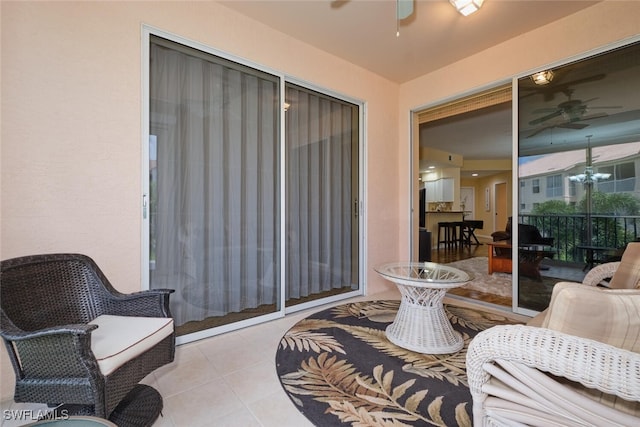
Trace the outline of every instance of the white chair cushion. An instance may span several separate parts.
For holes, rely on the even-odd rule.
[[[101,315],[88,323],[98,325],[97,329],[92,332],[91,348],[97,360],[101,373],[106,376],[110,374],[125,363],[150,349],[172,333],[174,329],[172,318],[137,317],[125,316]]]

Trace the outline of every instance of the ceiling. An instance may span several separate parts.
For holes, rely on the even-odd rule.
[[[403,83],[482,51],[490,47],[594,5],[599,1],[486,0],[480,11],[466,17],[460,15],[447,0],[415,0],[413,14],[401,22],[396,22],[396,2],[392,0],[264,0],[255,1],[231,0],[220,3],[279,31],[357,65],[397,83]],[[512,158],[512,113],[510,104],[440,120],[420,139],[431,148],[447,150],[473,160]],[[463,176],[472,172],[462,170]],[[486,175],[497,171],[483,171]]]
[[[396,37],[396,2],[391,0],[229,0],[220,3],[279,31],[398,83],[403,83],[450,64],[500,43],[598,3],[598,1],[485,0],[483,7],[476,13],[465,17],[458,13],[447,0],[415,0],[413,14],[399,23],[399,37]]]

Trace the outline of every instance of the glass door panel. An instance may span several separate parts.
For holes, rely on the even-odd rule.
[[[518,79],[519,152],[518,239],[519,249],[518,308],[540,311],[548,306],[553,286],[560,281],[580,282],[586,273],[596,264],[618,259],[628,242],[640,238],[640,187],[637,176],[640,164],[640,87],[640,41],[542,72],[541,76],[549,78],[545,84],[536,84],[532,75]],[[544,241],[530,241],[532,230],[539,232]]]
[[[286,305],[291,306],[322,298],[359,290],[359,223],[360,209],[358,192],[359,186],[359,106],[292,84],[286,84],[286,91],[286,174],[287,197],[286,202]]]
[[[150,177],[150,260],[149,271],[150,288],[172,288],[171,309],[175,319],[178,335],[185,335],[274,312],[280,311],[280,130],[280,79],[276,76],[158,37],[152,37],[150,49]]]

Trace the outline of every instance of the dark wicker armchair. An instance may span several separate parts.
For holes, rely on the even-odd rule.
[[[18,402],[46,403],[51,406],[63,404],[72,408],[84,408],[79,412],[108,419],[121,401],[129,403],[130,399],[127,395],[141,380],[155,369],[172,361],[175,353],[175,331],[169,308],[169,295],[173,290],[155,290],[126,294],[116,291],[92,259],[80,254],[52,254],[21,257],[2,261],[0,283],[0,333],[6,345],[16,376],[14,400]],[[105,343],[103,335],[109,330],[109,322],[102,322],[104,318],[121,322],[114,339],[132,339],[135,345],[126,344],[126,352],[118,350],[118,354],[100,355],[105,349],[116,352],[110,342]],[[136,347],[139,341],[136,337],[138,320],[147,329],[143,338],[148,348]],[[160,398],[155,411],[160,412],[162,400],[154,389],[150,389]],[[95,349],[101,339],[103,348]],[[122,328],[123,321],[127,326]]]

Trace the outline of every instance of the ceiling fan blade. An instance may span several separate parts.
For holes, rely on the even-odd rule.
[[[556,126],[545,126],[535,131],[527,136],[526,138],[530,138],[535,136],[540,133],[548,129],[554,128]]]
[[[570,122],[566,122],[568,123],[564,123],[556,125],[556,127],[570,129],[574,129],[578,130],[583,129],[590,125],[587,125],[589,124]]]
[[[541,108],[537,109],[532,112],[534,114],[548,113],[552,113],[560,110],[556,107],[549,107],[547,108]]]
[[[591,120],[599,118],[607,117],[609,115],[606,113],[596,113],[598,114],[587,115],[589,116],[584,116],[579,120],[577,121],[582,121]]]
[[[397,19],[400,20],[406,19],[408,17],[413,13],[414,4],[414,0],[397,0]]]
[[[622,106],[589,106],[587,107],[589,110],[596,109],[619,109],[624,107]]]
[[[561,115],[563,110],[557,109],[555,111],[550,114],[547,115],[533,120],[529,122],[529,125],[534,125],[542,123],[553,118]]]

